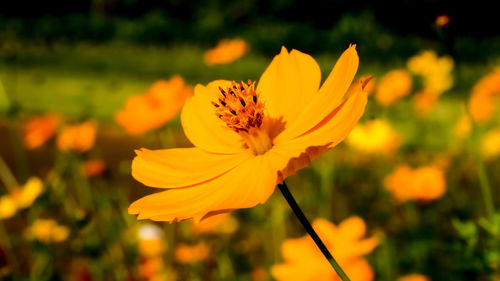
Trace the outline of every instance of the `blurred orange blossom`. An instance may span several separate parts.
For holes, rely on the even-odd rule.
[[[407,165],[400,165],[390,174],[384,179],[384,185],[387,190],[389,190],[398,201],[403,202],[409,200],[430,201],[440,197],[446,192],[446,183],[443,170],[435,166],[425,166],[414,169],[411,168]]]
[[[60,120],[58,116],[53,114],[49,114],[42,116],[34,117],[24,124],[22,130],[24,145],[27,149],[35,149],[41,146],[53,137],[59,124]]]
[[[421,274],[417,274],[413,273],[415,274],[411,274],[403,276],[398,278],[397,281],[431,281],[429,280],[431,279],[426,276]]]
[[[248,52],[249,48],[248,44],[242,39],[238,38],[234,39],[228,39],[222,40],[218,43],[216,47],[205,52],[204,59],[206,64],[209,65],[224,64],[232,62],[236,60]]]
[[[138,150],[132,165],[132,176],[147,186],[170,189],[141,198],[131,204],[128,210],[130,214],[138,214],[138,219],[149,219],[169,222],[193,218],[197,221],[209,216],[241,208],[247,208],[266,202],[277,184],[300,169],[309,165],[314,158],[338,144],[346,137],[362,115],[366,104],[366,94],[363,90],[366,80],[348,91],[357,69],[359,60],[353,44],[342,55],[320,89],[321,74],[319,66],[312,57],[296,50],[289,52],[283,47],[280,54],[276,56],[262,75],[256,88],[254,82],[238,83],[220,80],[212,82],[206,86],[196,85],[194,95],[187,100],[181,113],[181,121],[185,134],[195,147],[151,151],[147,149]]]
[[[371,252],[378,244],[377,238],[363,238],[366,231],[366,226],[364,221],[360,217],[353,216],[346,219],[337,226],[324,219],[316,219],[313,223],[313,227],[324,242],[327,248],[332,252],[334,257],[352,281],[370,281],[374,279],[374,272],[370,265],[362,256]],[[272,276],[279,281],[289,280],[300,281],[325,281],[340,280],[311,238],[308,236],[295,239],[287,239],[282,245],[282,254],[286,263],[273,266],[271,269]]]
[[[175,260],[179,263],[185,264],[188,263],[194,263],[203,260],[207,258],[209,254],[209,248],[205,243],[201,242],[197,244],[192,246],[184,244],[180,244],[176,247],[175,252]]]
[[[392,104],[401,98],[405,96],[410,92],[412,85],[412,80],[411,76],[407,71],[402,69],[393,70],[384,75],[380,80],[377,86],[377,90],[375,94],[375,100],[380,104],[384,106],[388,106]]]
[[[141,95],[130,96],[127,101],[124,109],[116,113],[115,118],[116,122],[122,126],[130,135],[138,135],[150,130],[161,128],[167,122],[175,117],[183,106],[185,99],[191,95],[192,89],[184,83],[183,78],[177,75],[171,78],[167,81],[162,80],[155,82],[147,92]]]
[[[85,152],[89,150],[94,146],[96,136],[97,126],[97,122],[90,120],[79,124],[65,126],[59,134],[57,140],[57,144],[60,150],[64,151],[73,150],[81,153]]]
[[[480,123],[483,123],[491,119],[493,114],[496,109],[496,104],[498,101],[498,96],[500,96],[500,67],[494,70],[490,73],[481,79],[474,85],[469,102],[469,111],[473,120]]]

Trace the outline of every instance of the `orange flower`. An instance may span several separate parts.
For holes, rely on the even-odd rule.
[[[27,149],[35,149],[41,146],[46,142],[53,137],[59,124],[59,117],[56,115],[50,114],[44,116],[34,117],[24,125],[22,130],[24,145]]]
[[[440,14],[442,15],[438,15],[435,20],[435,23],[437,27],[442,28],[448,25],[450,21],[450,17],[446,14]]]
[[[215,215],[207,218],[200,222],[192,221],[193,229],[196,231],[202,233],[233,233],[238,227],[238,221],[232,217],[229,213],[223,213],[225,214]]]
[[[500,94],[500,68],[497,68],[491,73],[487,75],[478,81],[473,88],[469,103],[469,111],[473,120],[477,122],[485,122],[489,120],[493,114],[496,109],[496,99]]]
[[[191,87],[187,86],[179,75],[173,77],[168,81],[161,80],[154,83],[152,87],[146,93],[139,95],[131,96],[127,101],[124,109],[116,113],[115,118],[116,122],[122,126],[130,135],[138,135],[150,130],[161,128],[167,122],[175,117],[183,105],[186,98],[190,96],[192,91]]]
[[[236,60],[248,52],[249,48],[248,44],[242,39],[237,38],[230,40],[221,40],[214,49],[207,50],[204,57],[206,65],[226,64],[232,62]]]
[[[89,150],[93,147],[95,140],[97,128],[97,123],[94,121],[87,121],[80,124],[68,126],[64,127],[58,136],[57,142],[59,149],[63,151],[74,150],[81,153],[85,152]]]
[[[419,274],[408,274],[410,275],[403,276],[398,278],[397,281],[430,281],[430,277],[429,279],[427,276]]]
[[[194,263],[203,260],[207,258],[209,253],[209,248],[205,243],[201,242],[199,244],[192,246],[181,244],[175,249],[175,260],[179,263],[185,264],[188,263]]]
[[[371,281],[374,277],[374,273],[372,268],[362,256],[370,253],[377,245],[379,241],[375,238],[361,238],[365,235],[366,229],[365,221],[358,217],[354,216],[346,219],[340,225],[336,226],[328,221],[323,219],[316,219],[313,223],[313,227],[349,278],[353,281]],[[324,257],[314,242],[309,236],[296,239],[287,239],[282,245],[282,254],[285,260],[284,264],[276,265],[271,268],[271,273],[275,279],[279,281],[283,280],[306,281],[312,280],[319,281],[324,281],[341,280],[332,269],[330,263]]]
[[[378,119],[365,122],[364,124],[358,124],[352,131],[346,140],[347,144],[358,151],[370,154],[389,154],[395,151],[399,146],[401,142],[401,138],[397,132],[393,129],[388,121],[383,119]]]
[[[146,258],[150,258],[160,256],[166,251],[166,246],[165,242],[163,238],[163,233],[161,229],[157,226],[152,224],[145,224],[140,227],[138,232],[139,244],[139,252],[142,256]]]
[[[238,83],[226,81],[214,81],[206,86],[196,85],[193,96],[187,100],[181,114],[181,120],[186,136],[196,147],[152,151],[145,149],[139,150],[132,164],[132,176],[147,186],[170,189],[139,199],[130,205],[129,214],[139,214],[138,218],[173,222],[194,217],[197,221],[208,216],[241,208],[248,208],[265,202],[274,191],[276,184],[303,167],[308,166],[315,157],[333,147],[344,139],[362,115],[366,104],[366,94],[363,90],[364,80],[346,95],[358,67],[358,56],[354,46],[350,46],[343,54],[320,89],[320,69],[313,58],[296,50],[289,52],[283,47],[281,53],[277,55],[261,77],[257,87],[252,83]]]
[[[386,189],[389,190],[398,201],[402,202],[413,199],[423,201],[429,201],[440,197],[446,192],[446,184],[444,174],[442,170],[435,166],[426,166],[415,169],[411,169],[408,165],[401,165],[385,178],[384,183]]]
[[[413,98],[413,106],[416,113],[419,117],[425,116],[427,114],[434,108],[438,101],[438,96],[429,92],[425,91],[421,91],[421,92],[415,94]]]
[[[376,101],[383,106],[387,106],[392,104],[401,98],[405,96],[410,92],[412,85],[412,79],[409,73],[405,70],[394,70],[389,72],[382,77],[378,85],[377,90],[375,97]]]
[[[106,169],[106,164],[103,160],[99,159],[92,159],[84,162],[82,166],[82,170],[84,175],[89,178],[97,176],[103,173]]]

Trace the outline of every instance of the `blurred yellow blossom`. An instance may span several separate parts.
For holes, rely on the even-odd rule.
[[[403,202],[409,200],[429,201],[440,197],[446,192],[446,183],[443,170],[434,165],[421,167],[413,169],[407,165],[400,165],[390,174],[384,179],[384,186],[398,201]]]
[[[494,158],[500,154],[500,128],[496,128],[491,130],[483,136],[483,137],[480,144],[480,148],[483,155],[486,159]]]
[[[375,95],[375,99],[380,105],[387,106],[392,104],[401,98],[405,96],[410,92],[412,85],[412,80],[411,76],[407,71],[402,69],[393,70],[385,74],[380,80],[377,86],[377,90]]]
[[[69,235],[69,230],[66,226],[60,225],[54,220],[50,219],[37,219],[27,230],[25,234],[28,239],[34,239],[44,243],[61,242],[67,239]]]
[[[371,252],[378,244],[377,238],[363,238],[366,232],[366,226],[364,221],[360,217],[352,216],[345,220],[337,226],[326,220],[322,219],[316,219],[313,223],[313,227],[339,264],[352,281],[370,281],[374,279],[374,272],[370,265],[363,256]],[[280,281],[288,280],[301,281],[324,281],[341,280],[332,269],[330,264],[324,257],[314,242],[308,235],[304,237],[295,239],[287,239],[282,245],[282,255],[285,260],[285,264],[274,265],[271,269],[271,273],[274,278]]]
[[[397,281],[432,281],[427,276],[420,274],[410,274],[398,278]]]
[[[423,77],[423,91],[433,95],[438,96],[452,87],[453,83],[453,76],[450,74],[454,66],[454,62],[452,58],[448,56],[438,57],[436,53],[432,50],[422,51],[421,53],[410,58],[407,63],[408,70],[413,73]]]
[[[489,120],[493,114],[496,109],[498,101],[498,96],[500,96],[500,66],[481,79],[474,85],[469,102],[469,111],[473,120],[477,122],[485,122]]]
[[[17,205],[15,201],[8,195],[4,195],[0,197],[0,219],[6,219],[11,217],[15,215],[17,211]]]
[[[138,135],[150,130],[159,129],[167,122],[177,116],[185,101],[192,94],[192,88],[185,84],[181,76],[177,75],[171,78],[167,81],[162,80],[155,82],[152,86],[146,93],[139,95],[135,95],[128,98],[124,109],[116,113],[115,118],[116,122],[122,126],[130,135]]]
[[[17,210],[23,209],[31,206],[36,199],[43,191],[43,184],[40,178],[34,177],[30,177],[24,186],[20,187],[11,187],[8,194],[4,195],[0,198],[0,219],[3,219],[11,217],[17,212]]]
[[[196,245],[191,246],[184,244],[180,244],[176,247],[175,252],[175,259],[177,262],[182,264],[193,263],[203,260],[207,258],[209,254],[209,247],[203,242],[201,242]]]
[[[460,138],[464,138],[468,137],[472,129],[472,124],[470,118],[467,114],[462,114],[462,115],[455,124],[454,129],[454,135]]]
[[[249,48],[248,44],[242,39],[237,38],[235,39],[226,39],[222,40],[218,43],[216,47],[205,52],[204,60],[207,65],[226,64],[232,62],[236,60],[248,52]]]
[[[389,154],[395,151],[401,145],[401,136],[393,129],[388,121],[383,119],[377,119],[365,122],[365,123],[356,125],[347,138],[346,143],[355,150],[365,153],[374,154],[380,153],[381,154]]]
[[[87,151],[91,149],[94,145],[96,136],[97,128],[97,122],[90,120],[88,121],[74,125],[69,125],[65,126],[59,134],[57,140],[57,144],[60,150],[64,151],[73,150],[82,153]]]
[[[231,213],[222,213],[224,214],[215,215],[207,218],[199,222],[192,220],[192,224],[193,228],[196,232],[203,233],[233,233],[238,227],[238,221],[229,214]]]
[[[58,116],[54,114],[47,114],[47,115],[35,117],[31,119],[23,125],[22,129],[22,133],[24,145],[27,149],[35,149],[41,146],[55,135],[56,129],[59,124],[60,120]]]

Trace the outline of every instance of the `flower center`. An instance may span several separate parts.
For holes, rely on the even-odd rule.
[[[272,142],[266,131],[261,128],[264,116],[264,105],[258,96],[255,90],[255,83],[249,80],[247,84],[242,82],[238,84],[233,81],[230,87],[225,89],[219,87],[220,94],[217,101],[211,101],[215,108],[216,115],[231,129],[240,135],[245,141],[249,148],[257,155],[263,154],[272,147]]]

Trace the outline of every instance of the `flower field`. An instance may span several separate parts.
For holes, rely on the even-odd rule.
[[[369,11],[359,14],[347,13],[331,23],[331,31],[290,20],[269,23],[263,15],[253,26],[233,26],[217,37],[217,13],[184,26],[193,32],[188,36],[175,30],[183,25],[168,13],[152,13],[142,18],[92,18],[87,29],[77,24],[79,17],[32,19],[0,16],[0,178],[0,280],[225,280],[232,281],[299,280],[405,281],[500,280],[500,48],[500,36],[453,37],[454,14],[436,13],[425,23],[432,34],[402,34],[379,23]],[[73,38],[58,23],[69,23],[80,33]],[[112,36],[103,31],[115,30]]]

